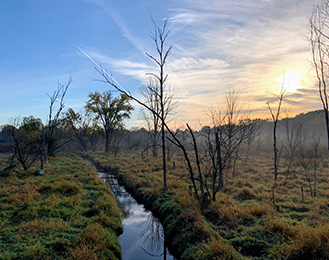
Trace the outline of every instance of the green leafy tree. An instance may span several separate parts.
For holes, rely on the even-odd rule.
[[[85,108],[86,108],[86,112],[94,115],[96,120],[100,121],[104,129],[105,135],[105,152],[110,152],[110,141],[115,129],[119,129],[123,127],[124,123],[124,119],[129,118],[133,108],[130,104],[128,95],[122,94],[118,97],[113,97],[110,91],[108,91],[101,93],[97,91],[88,95],[89,99],[86,103]]]

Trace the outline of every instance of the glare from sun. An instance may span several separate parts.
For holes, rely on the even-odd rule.
[[[287,93],[288,92],[292,93],[299,89],[304,87],[301,85],[301,76],[299,73],[293,72],[288,72],[290,73],[285,73],[284,75],[277,78],[277,82],[281,84],[280,85],[281,87],[283,83],[283,86]]]

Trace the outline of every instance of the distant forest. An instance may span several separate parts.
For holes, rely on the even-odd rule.
[[[81,122],[77,123],[67,117],[63,117],[60,121],[58,125],[55,129],[50,144],[50,154],[54,155],[58,152],[75,152],[98,151],[104,150],[105,142],[105,133],[102,127],[91,126],[86,123]],[[308,141],[315,135],[321,139],[321,145],[326,146],[326,134],[324,110],[317,110],[306,113],[302,113],[292,118],[284,118],[279,120],[277,128],[278,146],[281,151],[288,142],[288,138],[299,138],[307,145]],[[110,142],[110,152],[115,154],[135,151],[139,151],[144,155],[152,154],[153,149],[152,144],[152,130],[148,130],[142,127],[128,130],[122,127],[116,129],[111,133]],[[273,122],[268,119],[252,119],[247,124],[253,124],[253,131],[251,139],[245,138],[242,143],[240,150],[241,157],[246,155],[248,148],[248,155],[258,154],[260,152],[267,152],[271,153],[273,149]],[[42,124],[40,119],[31,116],[22,118],[20,125],[16,126],[8,124],[1,126],[0,137],[0,153],[15,153],[15,139],[18,131],[24,129],[40,136],[35,137],[36,139],[41,138],[41,132]],[[191,135],[187,129],[177,129],[175,132],[176,136],[185,144],[188,150],[193,150]],[[203,141],[210,126],[204,126],[200,131],[193,131],[200,146],[207,150],[203,145]],[[168,161],[176,153],[180,150],[168,140],[166,155]],[[157,144],[160,148],[160,140],[157,140]],[[26,142],[26,146],[31,145]],[[32,128],[29,131],[28,127]]]

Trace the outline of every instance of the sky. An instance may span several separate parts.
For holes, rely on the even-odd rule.
[[[321,108],[316,86],[315,72],[312,68],[308,20],[316,0],[129,0],[0,0],[0,125],[9,124],[12,118],[19,116],[23,117],[32,115],[45,121],[49,112],[49,97],[57,88],[59,84],[65,84],[70,76],[73,80],[65,98],[65,106],[81,112],[90,92],[98,91],[102,92],[112,89],[108,84],[101,82],[102,78],[96,70],[93,61],[102,66],[127,90],[140,99],[140,86],[149,79],[147,73],[159,72],[155,64],[144,52],[156,55],[154,43],[150,36],[154,29],[153,19],[160,28],[167,18],[169,34],[166,43],[167,48],[172,44],[172,51],[168,58],[165,70],[168,75],[167,87],[173,90],[175,100],[179,103],[172,121],[177,128],[189,122],[195,128],[209,123],[209,108],[224,107],[226,93],[233,90],[240,93],[239,100],[241,110],[251,111],[250,117],[270,118],[267,101],[275,108],[276,95],[280,92],[282,83],[287,91],[284,99],[283,108],[284,113],[291,116],[300,113]],[[133,103],[135,109],[130,120],[126,122],[128,128],[145,126],[138,105]]]

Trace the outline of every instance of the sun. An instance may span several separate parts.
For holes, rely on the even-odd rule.
[[[304,87],[301,85],[301,74],[300,74],[296,72],[287,72],[289,73],[285,73],[284,75],[277,78],[277,82],[281,84],[280,85],[281,87],[283,83],[283,86],[287,93],[288,92],[292,93],[299,89]]]

